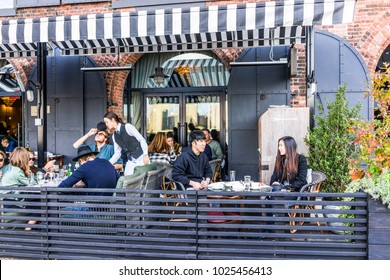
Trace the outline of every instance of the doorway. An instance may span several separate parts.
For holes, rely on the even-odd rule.
[[[170,89],[160,92],[142,92],[143,99],[144,115],[143,128],[148,140],[152,139],[153,135],[158,132],[164,132],[173,131],[176,137],[176,141],[183,146],[188,146],[188,135],[193,127],[197,129],[202,129],[206,128],[210,130],[214,129],[218,131],[221,137],[221,144],[225,143],[226,127],[226,103],[225,88],[213,88],[212,90],[208,89],[203,91],[199,89],[188,91]]]

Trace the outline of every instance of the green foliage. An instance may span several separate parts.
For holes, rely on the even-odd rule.
[[[304,142],[309,146],[308,160],[310,168],[321,171],[326,174],[327,178],[322,184],[322,190],[325,192],[344,192],[346,184],[350,182],[349,169],[349,157],[356,152],[355,148],[352,142],[353,137],[348,130],[349,126],[349,120],[352,118],[359,118],[361,105],[349,107],[346,96],[346,86],[339,86],[334,101],[329,103],[326,99],[326,104],[328,111],[327,115],[324,114],[324,109],[319,104],[320,115],[315,116],[315,127],[309,130]]]
[[[381,174],[370,176],[365,176],[364,178],[350,182],[346,188],[346,192],[357,192],[363,190],[367,192],[371,195],[373,199],[381,199],[382,203],[386,205],[390,210],[390,173],[389,169],[383,169]]]
[[[389,135],[390,127],[390,114],[389,110],[390,106],[390,69],[389,65],[385,65],[382,72],[376,74],[372,81],[372,88],[369,97],[372,97],[375,101],[377,105],[377,114],[376,118],[368,122],[361,120],[353,120],[350,128],[350,132],[356,135],[354,142],[360,154],[356,161],[359,163],[365,163],[367,166],[367,172],[371,175],[377,175],[381,173],[383,169],[387,169],[390,168],[390,139]]]

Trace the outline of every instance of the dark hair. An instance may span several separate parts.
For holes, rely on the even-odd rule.
[[[295,179],[298,173],[298,158],[299,156],[297,152],[297,144],[294,138],[290,136],[284,136],[278,140],[278,146],[280,141],[283,141],[285,146],[286,152],[285,156],[281,156],[279,149],[278,149],[276,158],[275,167],[277,174],[277,176],[283,180],[290,181]]]
[[[171,131],[170,131],[166,133],[166,137],[169,138],[173,138],[174,140],[174,133]]]
[[[210,130],[206,128],[205,128],[203,129],[201,130],[203,131],[207,131],[210,135]]]
[[[118,116],[116,113],[112,112],[107,112],[104,116],[103,118],[107,118],[111,120],[112,119],[118,123],[122,123],[122,124],[124,123],[122,119],[119,117]]]
[[[213,140],[217,140],[215,141],[220,142],[220,136],[219,132],[215,129],[212,129],[210,133]]]
[[[200,130],[195,130],[191,132],[189,136],[190,142],[191,143],[196,140],[205,140],[206,138],[206,137],[202,131]]]

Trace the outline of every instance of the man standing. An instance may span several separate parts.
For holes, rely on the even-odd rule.
[[[99,158],[96,157],[97,152],[92,151],[90,147],[85,145],[83,145],[78,148],[77,152],[77,156],[72,160],[80,162],[80,167],[75,170],[70,177],[63,181],[59,186],[61,188],[82,187],[89,188],[115,188],[117,180],[119,176],[114,167],[108,160]],[[113,195],[110,193],[87,193],[90,195]],[[83,184],[77,183],[81,180]]]
[[[210,182],[213,175],[207,156],[203,153],[205,149],[206,145],[205,136],[201,130],[196,130],[191,132],[189,136],[191,146],[183,149],[182,154],[178,157],[174,163],[172,174],[173,180],[180,182],[186,189],[191,187],[196,190],[205,189]]]

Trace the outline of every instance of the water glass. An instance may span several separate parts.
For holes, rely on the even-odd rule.
[[[250,190],[251,186],[251,185],[252,180],[251,182],[251,176],[249,175],[245,175],[244,178],[244,182],[245,190],[248,191]]]
[[[230,182],[231,181],[235,181],[236,179],[236,171],[235,170],[231,170],[229,173]]]

